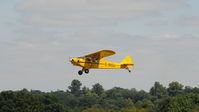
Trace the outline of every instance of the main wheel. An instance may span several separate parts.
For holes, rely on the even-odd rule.
[[[78,70],[78,74],[81,75],[84,73],[80,70],[79,72]]]
[[[85,73],[88,74],[89,73],[89,69],[85,69]]]

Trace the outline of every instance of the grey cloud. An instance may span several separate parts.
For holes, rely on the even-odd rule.
[[[152,36],[151,39],[156,40],[179,40],[177,41],[186,40],[195,40],[199,39],[199,35],[187,34],[161,34],[163,35]]]
[[[154,26],[164,26],[162,27],[167,26],[168,26],[169,22],[168,24],[168,21],[164,20],[154,20],[149,22],[145,25]]]
[[[77,1],[67,0],[23,0],[17,7],[18,10],[24,14],[22,21],[27,24],[34,24],[50,26],[88,26],[105,25],[115,23],[119,21],[123,21],[135,18],[137,18],[145,16],[153,15],[162,11],[178,8],[182,8],[187,6],[187,4],[182,0],[165,0],[167,1],[159,0],[139,0],[141,1],[135,0],[99,0],[101,1],[95,0],[81,0]]]
[[[198,27],[199,25],[199,17],[195,16],[185,16],[181,17],[176,21],[175,22],[178,26],[191,27]]]

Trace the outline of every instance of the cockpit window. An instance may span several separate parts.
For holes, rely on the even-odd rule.
[[[86,61],[91,61],[91,59],[90,58],[86,58]]]
[[[94,62],[99,62],[99,60],[95,58],[89,57],[84,57],[86,56],[82,57],[78,57],[81,59],[91,62],[91,61]]]
[[[79,57],[77,58],[83,59],[87,58],[85,57]]]

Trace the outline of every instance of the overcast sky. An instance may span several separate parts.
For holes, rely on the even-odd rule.
[[[0,0],[0,91],[5,90],[18,90],[23,88],[46,91],[54,91],[60,89],[65,91],[73,79],[78,79],[86,86],[91,88],[94,84],[98,83],[102,84],[105,89],[109,89],[116,86],[124,88],[131,88],[142,89],[148,91],[155,81],[157,81],[166,86],[173,81],[177,81],[185,85],[199,88],[199,13],[198,0]],[[79,57],[103,49],[110,49],[115,51],[117,54],[106,59],[110,61],[119,62],[127,55],[131,56],[135,65],[130,74],[127,70],[90,70],[91,73],[80,76],[76,73],[82,68],[73,66],[68,62],[68,57]]]

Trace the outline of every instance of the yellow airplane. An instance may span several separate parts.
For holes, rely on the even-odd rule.
[[[115,54],[115,52],[111,50],[102,50],[100,51],[86,55],[81,57],[75,58],[70,59],[70,61],[73,65],[82,67],[82,70],[78,71],[78,74],[81,75],[82,75],[84,71],[87,75],[89,73],[89,69],[126,69],[130,72],[132,72],[128,69],[131,68],[132,68],[134,64],[132,64],[132,60],[131,60],[130,56],[126,56],[121,63],[118,63],[110,62],[102,59],[104,58]]]

